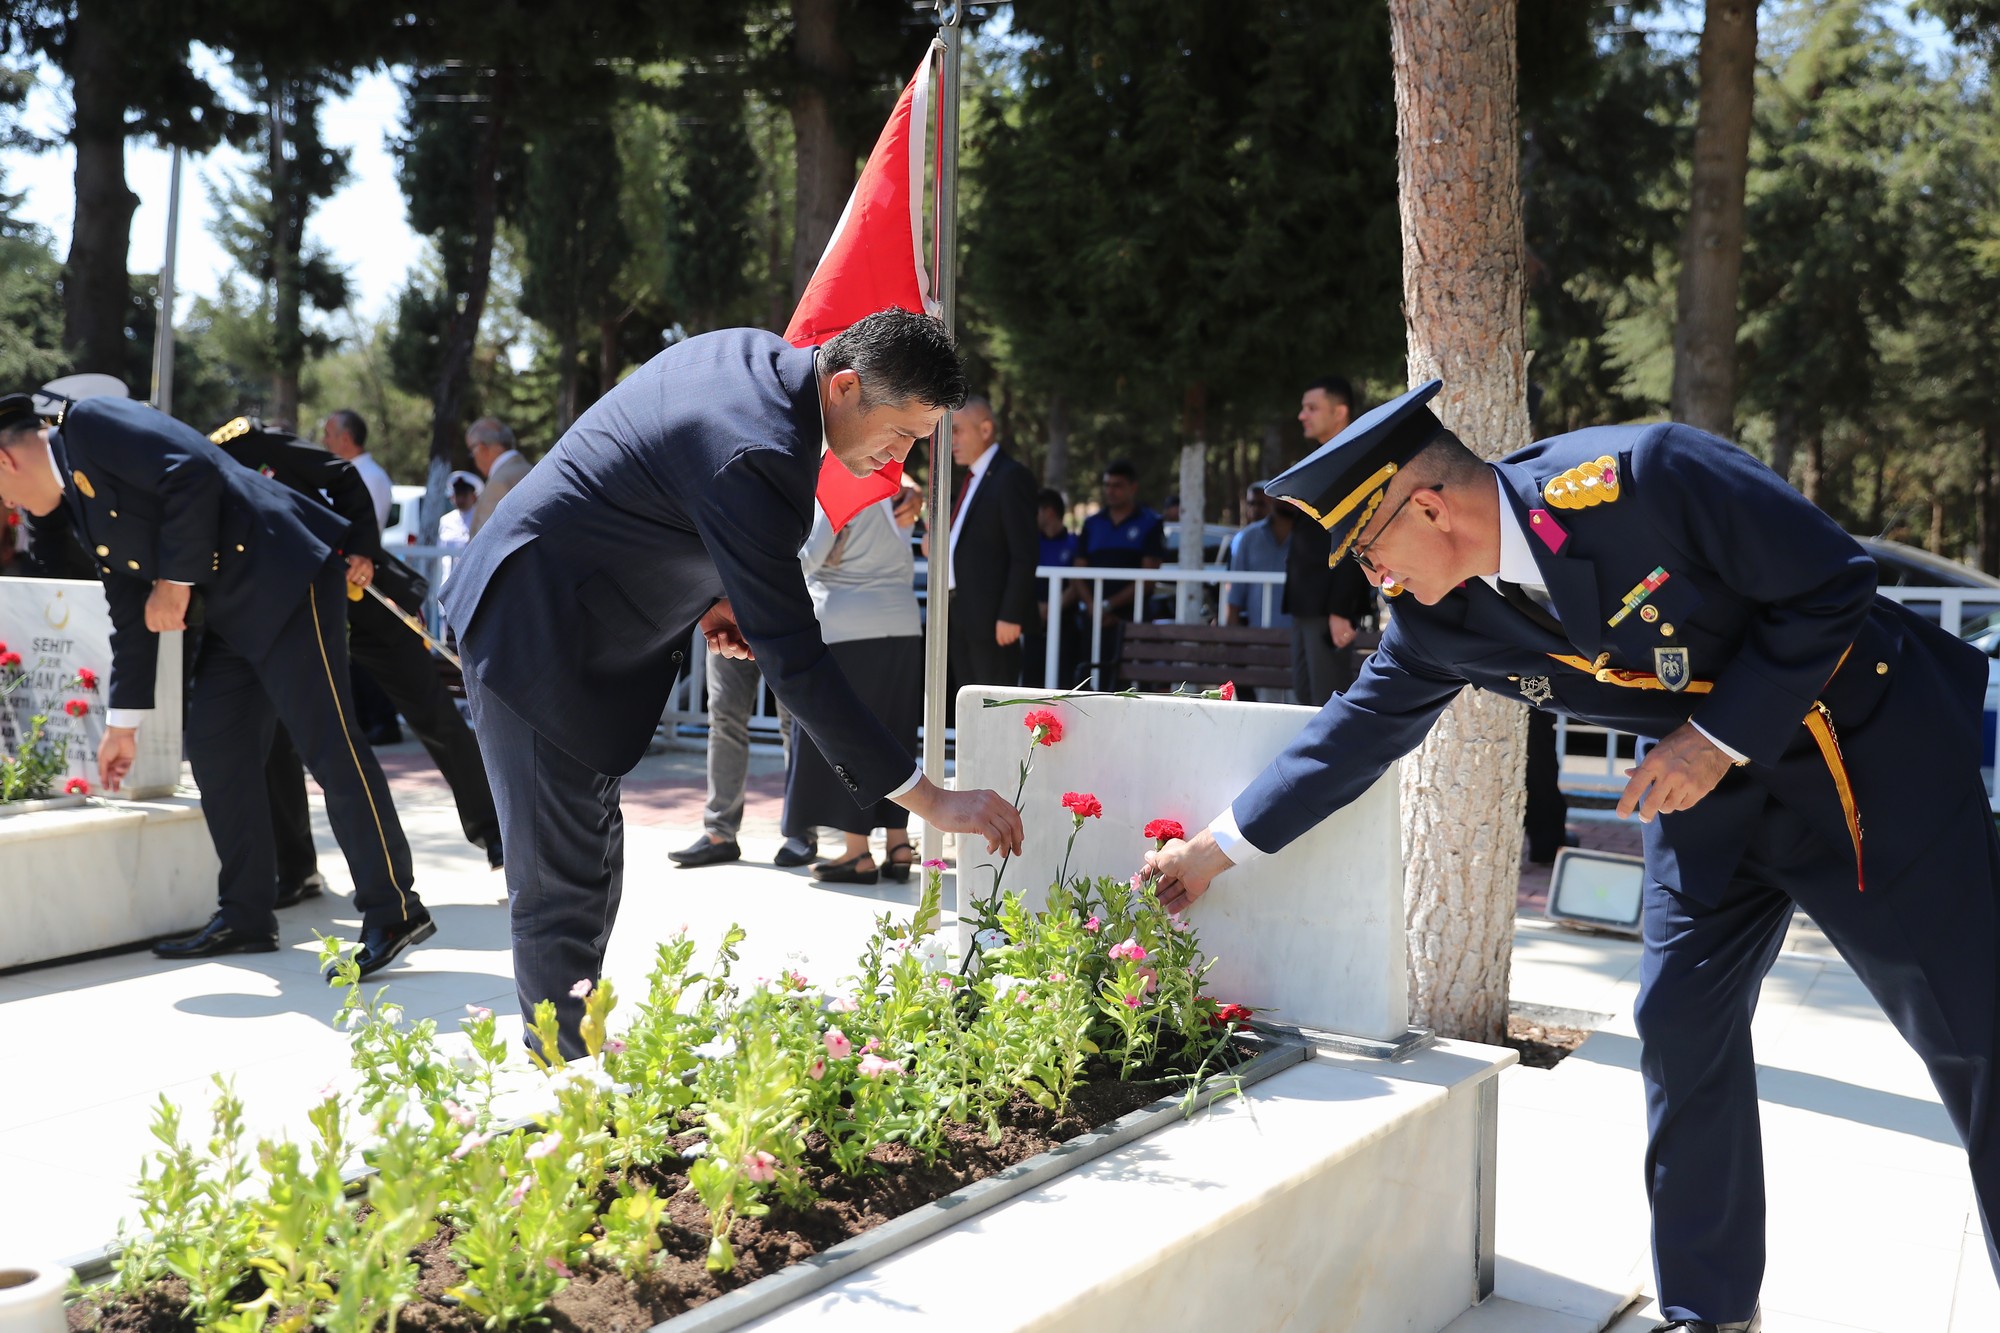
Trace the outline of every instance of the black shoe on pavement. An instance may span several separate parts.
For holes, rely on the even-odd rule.
[[[435,924],[428,912],[405,920],[364,925],[359,946],[354,956],[360,977],[364,978],[386,967],[404,951],[433,937],[435,933]],[[326,974],[331,980],[337,973],[330,967]]]
[[[253,933],[240,930],[228,924],[218,911],[200,931],[188,936],[156,942],[152,947],[156,956],[168,959],[206,958],[234,953],[259,953],[276,951],[279,946],[276,933]]]
[[[848,883],[870,885],[876,884],[879,879],[879,869],[872,861],[871,852],[864,851],[843,861],[822,861],[814,865],[810,876],[814,881],[824,883]],[[858,869],[864,859],[871,862],[867,870]]]
[[[682,850],[669,853],[669,859],[684,868],[694,868],[737,861],[741,856],[740,845],[735,841],[712,842],[705,834],[692,845]]]
[[[295,883],[280,883],[274,904],[274,908],[287,908],[309,898],[319,897],[325,892],[327,885],[325,878],[320,872],[315,871]]]
[[[773,858],[773,864],[782,868],[792,868],[810,864],[817,856],[817,841],[795,836],[787,839]]]
[[[1761,1309],[1753,1312],[1749,1320],[1723,1323],[1702,1320],[1680,1319],[1664,1322],[1654,1326],[1652,1333],[1762,1333]]]

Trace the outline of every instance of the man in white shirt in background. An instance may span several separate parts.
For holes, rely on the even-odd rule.
[[[364,418],[350,409],[340,409],[329,415],[322,424],[321,439],[328,451],[351,464],[367,486],[374,503],[379,530],[387,531],[393,495],[391,478],[387,472],[366,450],[368,428]]]

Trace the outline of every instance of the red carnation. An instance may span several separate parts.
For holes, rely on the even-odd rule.
[[[1156,846],[1163,846],[1167,840],[1185,839],[1186,833],[1183,825],[1178,821],[1170,819],[1156,819],[1145,825],[1144,836],[1155,841]]]
[[[89,795],[91,790],[90,785],[87,781],[79,777],[70,779],[64,789],[66,794],[70,795],[85,796]]]
[[[22,659],[18,652],[8,651],[0,651],[0,668],[14,668],[20,666]],[[0,644],[0,649],[4,649],[4,644]]]
[[[96,673],[89,668],[85,667],[77,670],[73,681],[78,688],[89,691],[96,691],[100,682]]]
[[[1094,794],[1087,793],[1067,792],[1062,798],[1062,806],[1071,812],[1079,822],[1083,819],[1101,817],[1103,812],[1102,804]]]
[[[1024,724],[1032,733],[1031,743],[1050,746],[1062,740],[1063,728],[1060,718],[1050,709],[1028,711],[1024,719]]]
[[[1220,1027],[1230,1023],[1248,1023],[1253,1017],[1255,1011],[1239,1003],[1230,1002],[1218,1005],[1215,1013],[1208,1020],[1211,1027]]]
[[[80,718],[88,714],[90,710],[90,704],[85,700],[79,698],[66,701],[64,705],[64,710],[71,718]]]
[[[1225,701],[1234,701],[1236,697],[1236,692],[1233,681],[1226,681],[1219,690],[1219,697]]]

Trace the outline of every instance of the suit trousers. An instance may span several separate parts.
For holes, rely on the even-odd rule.
[[[724,657],[711,651],[706,658],[710,719],[707,753],[707,795],[704,813],[704,830],[733,842],[739,835],[744,812],[749,755],[749,730],[762,673],[754,661]],[[790,711],[779,701],[776,714],[788,771],[790,767],[793,726]]]
[[[499,823],[478,742],[460,714],[421,639],[381,604],[367,597],[348,604],[348,649],[351,660],[375,680],[416,734],[451,789],[466,840],[481,849],[499,844]],[[273,742],[268,769],[278,853],[279,881],[294,884],[312,874],[316,867],[301,761],[281,726]]]
[[[1004,647],[995,642],[996,627],[994,618],[961,614],[962,603],[954,593],[948,627],[948,656],[955,700],[957,687],[968,685],[987,685],[1011,688],[1020,684],[1022,668],[1022,645],[1019,639]]]
[[[281,723],[326,795],[327,814],[355,885],[355,906],[369,923],[407,920],[424,912],[412,885],[411,856],[382,771],[358,729],[349,682],[345,632],[344,564],[329,561],[261,660],[252,663],[229,644],[226,633],[210,620],[195,663],[185,740],[210,833],[221,862],[218,909],[228,924],[248,932],[274,932],[277,865],[267,770],[275,728]]]
[[[1961,787],[1957,812],[1924,856],[1890,882],[1871,877],[1860,893],[1850,847],[1818,838],[1794,812],[1772,800],[1735,875],[1714,908],[1650,883],[1644,905],[1641,986],[1635,1011],[1649,1119],[1646,1184],[1652,1208],[1657,1289],[1663,1318],[1727,1322],[1747,1319],[1756,1307],[1765,1263],[1765,1195],[1752,1024],[1761,983],[1779,952],[1795,907],[1803,908],[1826,934],[1923,1061],[1968,1153],[1991,1259],[2000,1202],[2000,1106],[1994,1085],[2000,992],[1994,961],[2000,954],[2000,845],[1976,774]],[[1857,1212],[1852,1225],[1865,1229],[1872,1219]]]
[[[1294,617],[1292,629],[1294,694],[1299,702],[1314,707],[1323,706],[1334,694],[1343,692],[1356,680],[1355,655],[1337,648],[1332,643],[1330,627],[1325,616],[1310,615],[1303,617]]]
[[[560,1024],[559,1049],[567,1059],[585,1055],[578,1029],[585,1005],[570,992],[579,980],[597,980],[621,899],[624,855],[619,778],[599,773],[557,747],[467,673],[466,687],[506,841],[506,875],[517,994],[524,1019],[545,999],[554,1003]]]

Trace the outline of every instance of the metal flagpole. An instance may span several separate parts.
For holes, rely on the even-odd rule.
[[[171,152],[170,187],[164,256],[159,279],[159,309],[156,330],[151,401],[153,406],[170,415],[172,410],[174,335],[175,266],[180,195],[182,159],[181,149],[177,145]]]
[[[935,433],[930,466],[927,513],[930,553],[928,558],[923,769],[926,777],[941,786],[945,781],[945,742],[949,700],[947,696],[947,651],[950,608],[951,418],[947,412]],[[938,0],[943,69],[937,96],[936,145],[939,167],[934,183],[934,265],[939,316],[948,328],[955,328],[956,250],[955,245],[960,63],[963,34],[958,0]],[[942,833],[926,824],[922,841],[922,860],[941,857]]]

